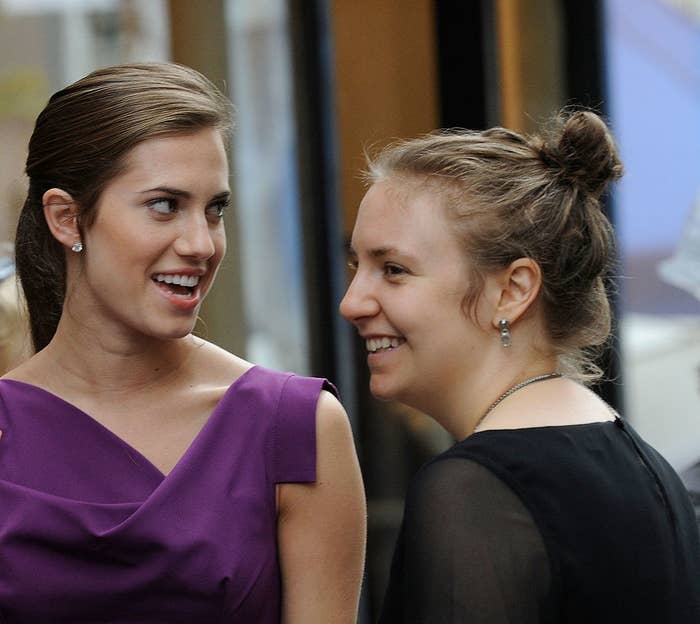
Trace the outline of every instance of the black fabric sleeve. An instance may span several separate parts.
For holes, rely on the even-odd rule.
[[[699,461],[681,475],[685,486],[689,494],[694,508],[696,519],[700,530],[700,462]]]
[[[409,623],[414,624],[539,624],[549,620],[550,607],[547,603],[551,577],[549,561],[541,535],[525,505],[503,482],[478,463],[460,458],[439,458],[426,466],[417,474],[407,496],[403,522],[392,565],[391,576],[379,624]]]

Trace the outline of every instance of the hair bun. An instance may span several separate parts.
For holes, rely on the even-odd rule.
[[[623,165],[618,155],[616,145],[606,124],[598,115],[590,111],[577,111],[562,119],[557,146],[549,152],[561,168],[565,176],[582,190],[596,197],[603,193],[610,182],[621,177],[623,173]]]

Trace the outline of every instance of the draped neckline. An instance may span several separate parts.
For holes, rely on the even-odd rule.
[[[4,384],[9,384],[33,392],[38,392],[50,400],[75,414],[79,418],[83,420],[90,426],[109,438],[124,450],[135,461],[154,473],[160,480],[164,480],[185,462],[206,435],[208,429],[211,428],[223,404],[227,402],[228,395],[234,393],[238,385],[258,367],[254,365],[247,369],[233,381],[222,395],[206,419],[202,426],[170,470],[166,473],[161,470],[139,450],[93,416],[78,407],[69,401],[49,390],[33,384],[9,378],[0,379],[0,387]],[[2,444],[2,435],[0,431],[0,444]]]

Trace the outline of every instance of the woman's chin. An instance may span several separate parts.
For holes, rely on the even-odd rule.
[[[161,327],[156,331],[150,332],[151,337],[163,341],[176,340],[181,339],[193,333],[197,322],[192,322],[190,323],[182,323],[174,324],[169,327]]]
[[[380,401],[386,402],[394,400],[400,400],[396,388],[386,382],[387,380],[378,378],[375,376],[370,377],[370,391],[374,398]]]

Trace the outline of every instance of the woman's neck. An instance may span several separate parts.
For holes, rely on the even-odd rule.
[[[486,359],[478,369],[472,370],[471,374],[449,384],[445,388],[429,397],[429,404],[412,406],[429,414],[456,439],[463,439],[472,434],[482,418],[494,401],[510,388],[526,380],[554,372],[557,368],[557,359],[555,355],[519,357],[510,354],[499,354],[490,361]]]
[[[76,391],[107,392],[128,392],[157,384],[178,374],[196,346],[197,339],[190,335],[180,338],[168,340],[157,340],[146,337],[125,336],[106,332],[97,333],[88,328],[78,331],[62,319],[50,344],[27,363],[36,379],[35,383],[57,389],[64,388]]]

